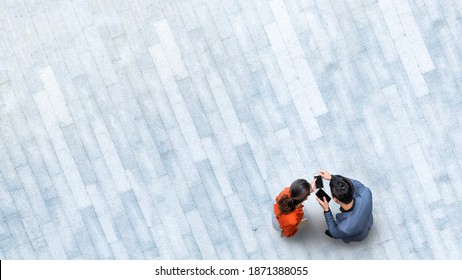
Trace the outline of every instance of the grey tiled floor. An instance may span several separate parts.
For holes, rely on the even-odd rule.
[[[462,259],[462,129],[462,48],[462,1],[452,0],[125,0],[34,0],[0,0],[0,259],[416,259]],[[375,224],[366,241],[347,245],[326,237],[322,210],[311,197],[305,205],[311,223],[292,239],[283,239],[272,229],[270,217],[274,196],[296,178],[310,178],[319,167],[360,180],[373,191]]]

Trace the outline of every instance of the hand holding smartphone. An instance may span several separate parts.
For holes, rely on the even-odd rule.
[[[314,178],[316,181],[316,189],[320,189],[323,188],[323,184],[322,177],[317,173],[314,174]]]
[[[327,202],[330,202],[331,198],[323,189],[319,189],[316,193],[316,195],[319,199],[323,200],[324,197],[326,197]]]

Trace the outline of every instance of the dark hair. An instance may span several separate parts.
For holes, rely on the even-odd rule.
[[[290,189],[290,197],[287,195],[283,195],[278,202],[278,207],[282,214],[286,214],[290,213],[295,210],[295,206],[302,202],[310,195],[310,191],[311,185],[304,179],[297,179],[291,184]]]
[[[350,179],[347,178],[340,175],[332,175],[329,185],[330,186],[332,195],[336,198],[341,202],[346,204],[350,203],[353,199],[354,192],[355,190],[353,185]]]

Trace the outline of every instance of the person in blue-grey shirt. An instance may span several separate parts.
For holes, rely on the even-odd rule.
[[[336,220],[329,208],[329,204],[324,196],[323,200],[317,198],[318,202],[324,210],[324,214],[328,229],[324,233],[333,239],[341,239],[346,243],[353,241],[362,241],[367,237],[373,223],[373,219],[372,210],[373,206],[372,199],[372,194],[369,188],[365,187],[361,182],[344,177],[340,175],[332,175],[326,171],[320,171],[319,173],[322,178],[330,181],[329,184],[334,202],[340,205],[340,213],[336,214]]]

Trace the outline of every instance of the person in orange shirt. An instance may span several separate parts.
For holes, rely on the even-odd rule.
[[[298,230],[298,226],[304,217],[303,204],[302,204],[315,189],[315,181],[311,184],[304,179],[296,179],[290,186],[285,188],[276,198],[276,202],[274,205],[273,225],[275,229],[282,230],[282,234],[286,237],[290,237],[296,234]]]

